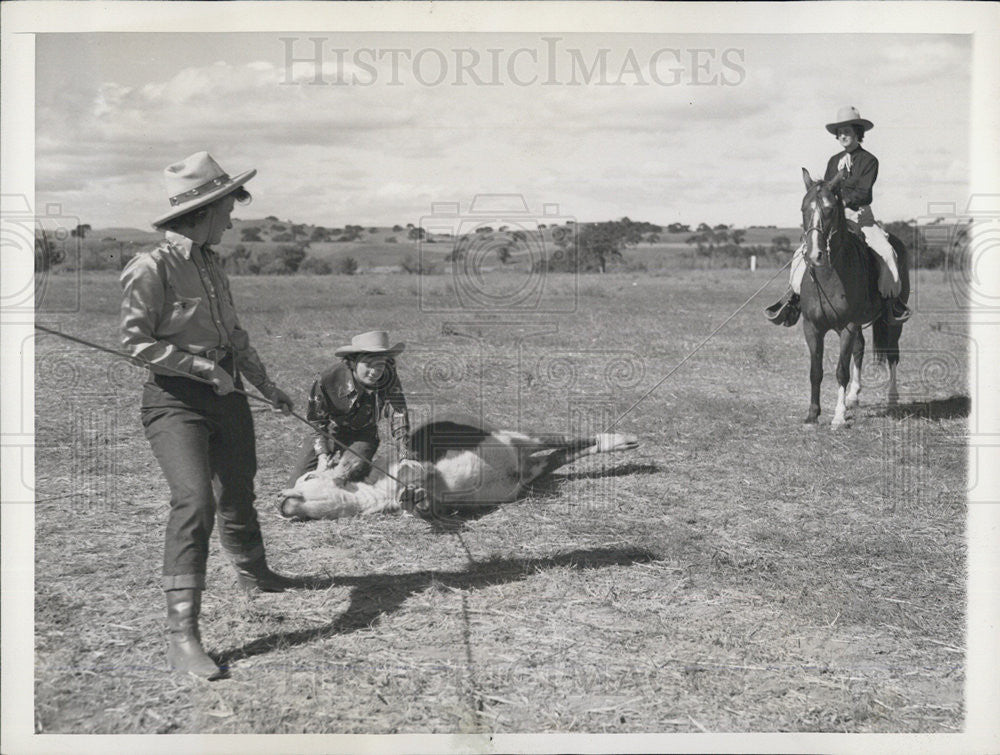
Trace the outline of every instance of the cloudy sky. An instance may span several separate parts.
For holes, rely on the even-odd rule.
[[[521,193],[532,210],[558,203],[560,214],[584,221],[628,217],[664,224],[672,222],[796,225],[802,190],[800,166],[819,174],[838,146],[824,128],[842,105],[854,105],[876,125],[863,145],[881,159],[874,210],[884,220],[921,216],[929,202],[963,202],[968,194],[971,41],[960,35],[825,35],[289,33],[40,34],[36,39],[36,203],[53,203],[95,227],[142,227],[167,208],[161,169],[196,150],[208,149],[231,174],[256,166],[253,207],[236,211],[242,218],[269,215],[322,225],[416,223],[437,202],[469,202],[477,193]]]

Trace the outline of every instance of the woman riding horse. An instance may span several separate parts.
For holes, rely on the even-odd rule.
[[[861,383],[861,369],[864,352],[863,327],[871,323],[876,359],[886,358],[889,365],[888,403],[897,402],[896,369],[899,359],[899,341],[903,325],[899,322],[888,322],[884,315],[886,302],[878,287],[882,264],[858,235],[849,232],[840,190],[848,174],[842,168],[831,181],[814,181],[803,168],[806,193],[802,203],[805,255],[803,263],[808,275],[802,275],[800,305],[803,321],[803,331],[810,353],[811,399],[805,422],[815,424],[820,413],[820,386],[823,374],[824,339],[827,332],[833,329],[840,337],[840,351],[836,374],[838,385],[837,405],[832,424],[836,427],[848,424],[850,410],[857,406]],[[900,288],[899,300],[904,307],[909,294],[908,255],[906,248],[898,238],[890,236],[890,241],[899,262]]]
[[[875,126],[871,121],[862,118],[855,107],[845,107],[838,110],[837,121],[826,125],[826,129],[835,136],[843,149],[829,159],[824,177],[824,181],[832,181],[842,169],[847,175],[840,183],[839,190],[847,220],[860,228],[865,241],[884,263],[880,265],[878,285],[879,292],[886,300],[884,309],[887,323],[900,324],[910,317],[910,311],[899,297],[901,285],[896,255],[885,231],[876,223],[871,207],[873,186],[878,174],[878,159],[860,146],[866,132]],[[804,242],[794,253],[790,276],[790,288],[780,300],[764,311],[770,322],[788,327],[795,324],[800,314],[801,283],[806,270]]]

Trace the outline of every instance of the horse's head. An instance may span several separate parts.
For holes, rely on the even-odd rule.
[[[806,192],[801,205],[807,259],[814,265],[823,266],[829,262],[830,238],[844,227],[844,212],[840,197],[839,188],[846,175],[842,169],[831,181],[813,180],[807,170],[803,168],[803,177],[806,188]]]

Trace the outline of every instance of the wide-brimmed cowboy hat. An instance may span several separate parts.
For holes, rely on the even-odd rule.
[[[835,122],[826,125],[826,129],[835,136],[838,128],[847,125],[857,125],[862,127],[863,131],[871,130],[875,125],[870,121],[861,117],[859,112],[853,105],[839,108]]]
[[[362,354],[373,354],[391,357],[400,354],[405,348],[405,343],[400,342],[390,347],[387,331],[375,330],[352,337],[351,344],[339,347],[334,351],[334,355],[339,357]]]
[[[168,166],[164,172],[168,198],[173,209],[152,221],[152,225],[158,228],[170,220],[204,206],[217,199],[238,189],[256,175],[256,169],[249,170],[232,177],[227,174],[211,156],[208,152],[203,151],[195,153],[181,161]]]

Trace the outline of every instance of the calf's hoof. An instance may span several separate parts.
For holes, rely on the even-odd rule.
[[[296,513],[297,506],[304,502],[304,497],[293,489],[285,489],[279,494],[275,503],[275,509],[280,517],[288,521],[297,521],[299,518]]]

